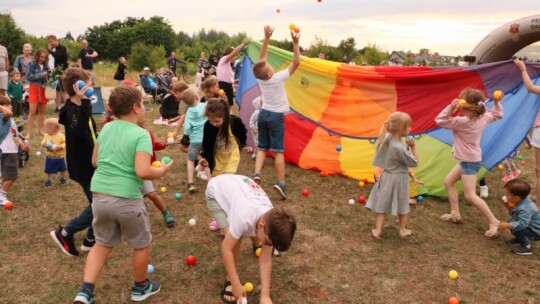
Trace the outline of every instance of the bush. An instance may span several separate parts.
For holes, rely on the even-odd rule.
[[[165,56],[166,52],[164,46],[147,46],[141,43],[137,43],[132,46],[131,50],[131,54],[127,61],[128,68],[132,71],[141,71],[145,67],[149,67],[153,71],[166,66],[166,61]]]

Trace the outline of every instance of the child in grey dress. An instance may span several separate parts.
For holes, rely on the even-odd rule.
[[[418,158],[414,142],[411,138],[407,138],[405,145],[400,138],[408,135],[412,121],[410,117],[407,113],[399,112],[394,112],[382,126],[378,141],[377,150],[372,164],[385,170],[384,171],[372,189],[366,207],[376,213],[375,222],[375,228],[371,233],[374,239],[379,239],[381,234],[386,213],[391,213],[399,217],[400,225],[399,234],[401,238],[405,238],[411,235],[412,231],[406,228],[408,221],[410,211],[409,204],[409,181],[408,168],[417,166],[417,160]]]

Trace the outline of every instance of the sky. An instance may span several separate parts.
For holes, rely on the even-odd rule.
[[[207,0],[203,1],[183,0],[168,1],[162,0],[133,0],[129,1],[109,0],[76,1],[58,0],[0,0],[0,11],[9,11],[17,23],[25,32],[38,36],[54,34],[62,38],[69,30],[75,38],[90,27],[129,17],[142,17],[161,16],[169,21],[175,31],[183,31],[191,35],[203,28],[224,31],[230,34],[245,32],[251,39],[258,40],[263,39],[263,26],[268,25],[274,26],[275,30],[273,38],[279,40],[287,38],[289,34],[289,24],[294,23],[301,31],[300,45],[307,48],[318,38],[336,47],[342,39],[354,37],[358,49],[368,45],[375,45],[388,52],[410,50],[416,53],[424,47],[445,56],[468,55],[480,41],[495,29],[511,21],[540,13],[540,0],[370,0],[270,0]],[[540,60],[540,43],[526,48],[529,53],[537,53]]]

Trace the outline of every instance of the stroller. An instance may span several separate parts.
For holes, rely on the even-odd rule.
[[[28,84],[24,84],[23,88],[22,109],[22,113],[27,117],[29,113],[29,86]]]
[[[19,167],[21,168],[25,166],[29,159],[29,152],[27,151],[23,151],[23,150],[20,145],[18,148],[19,163]],[[24,126],[26,123],[25,119],[17,124],[17,128],[19,133],[19,138],[24,141],[27,139],[23,136],[21,134],[24,128]]]

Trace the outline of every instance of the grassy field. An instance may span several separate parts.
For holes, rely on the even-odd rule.
[[[375,216],[359,204],[349,205],[348,200],[363,195],[368,196],[372,185],[359,189],[357,181],[340,176],[319,177],[318,172],[304,170],[292,165],[286,165],[290,199],[284,202],[270,189],[275,179],[273,161],[269,159],[263,172],[263,185],[276,206],[286,206],[296,215],[299,226],[292,248],[281,257],[274,258],[271,293],[274,303],[447,303],[449,297],[457,296],[462,303],[540,303],[540,244],[533,244],[534,256],[526,257],[514,256],[503,240],[511,236],[507,231],[496,239],[487,239],[483,235],[488,223],[475,208],[462,200],[463,224],[458,225],[440,222],[437,218],[450,209],[445,198],[429,198],[412,209],[410,227],[415,234],[407,240],[399,240],[397,218],[389,216],[380,242],[370,238]],[[63,188],[55,178],[52,189],[42,188],[44,158],[36,156],[39,142],[33,141],[29,164],[20,170],[20,176],[8,196],[15,204],[12,210],[0,210],[0,303],[71,303],[82,281],[85,256],[73,258],[65,256],[51,240],[49,233],[59,225],[64,225],[85,207],[86,201],[81,188],[73,181]],[[178,222],[178,227],[166,229],[161,215],[154,206],[149,205],[153,239],[150,260],[156,271],[149,276],[162,282],[162,291],[146,303],[221,303],[219,295],[224,278],[224,269],[220,255],[221,236],[205,227],[211,218],[204,200],[205,181],[197,180],[198,194],[188,194],[186,190],[186,156],[174,145],[158,153],[158,157],[171,156],[176,162],[168,176],[154,182],[155,188],[166,187],[168,191],[162,194]],[[132,284],[131,249],[124,243],[113,251],[97,283],[96,303],[128,303]],[[238,268],[242,282],[252,282],[256,289],[248,295],[250,303],[258,303],[260,293],[257,260],[252,251],[249,240],[244,241]],[[502,171],[495,170],[486,177],[491,190],[488,203],[498,218],[507,219],[507,212],[498,200],[502,195]],[[147,114],[148,124],[158,139],[164,140],[165,135],[172,127],[152,124],[153,119],[158,118],[158,105]],[[525,179],[534,183],[534,162],[532,150],[521,150],[527,165],[521,167]],[[244,153],[238,173],[251,176],[255,162]],[[185,265],[184,258],[191,254],[197,258],[197,264],[192,267]],[[449,280],[448,273],[452,268],[460,274],[458,280]],[[77,234],[75,243],[80,246],[84,234]],[[183,193],[182,199],[174,200],[175,192]],[[192,227],[187,224],[191,217],[198,223]],[[305,187],[311,194],[305,197],[300,194]],[[46,116],[54,116],[51,105]],[[34,129],[34,139],[40,138]]]

